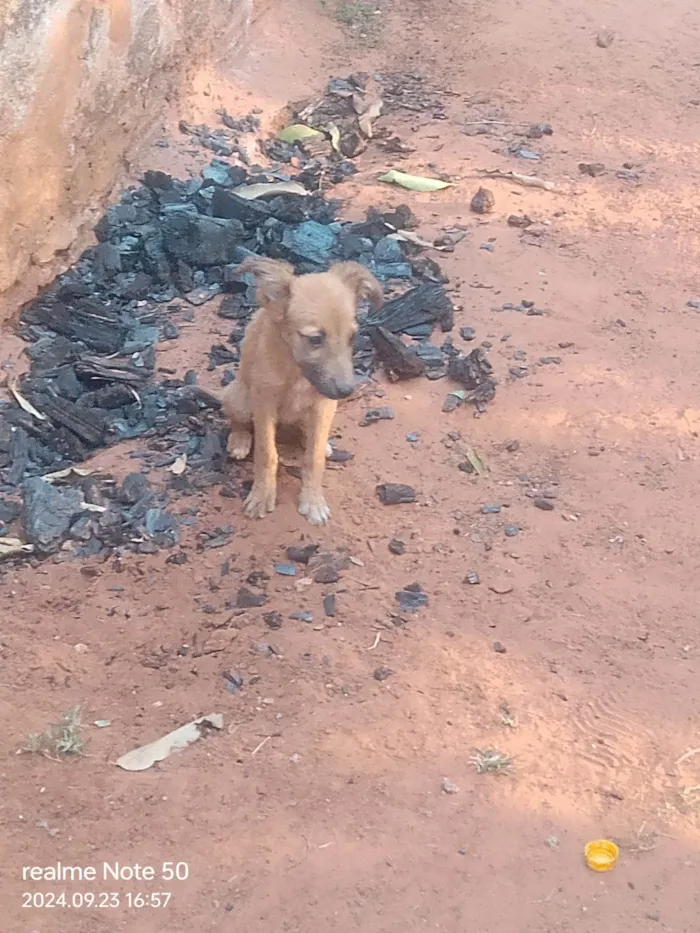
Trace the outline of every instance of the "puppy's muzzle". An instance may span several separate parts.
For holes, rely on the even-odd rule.
[[[304,375],[319,393],[329,399],[338,401],[346,398],[350,396],[354,390],[355,386],[354,382],[339,381],[315,370],[309,368],[303,370]]]

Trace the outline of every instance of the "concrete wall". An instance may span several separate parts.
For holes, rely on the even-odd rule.
[[[165,112],[169,99],[183,87],[189,70],[202,59],[231,54],[249,18],[252,0],[0,0],[0,296],[26,275],[32,266],[35,280],[37,266],[54,266],[56,259],[67,258],[83,226],[91,220],[91,209],[100,204],[120,176],[125,154]]]

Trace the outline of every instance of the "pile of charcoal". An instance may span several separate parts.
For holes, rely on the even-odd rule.
[[[457,376],[479,407],[493,395],[494,382],[485,358],[468,365],[447,337],[440,347],[429,341],[434,330],[451,331],[454,313],[440,268],[407,233],[418,223],[407,206],[385,214],[371,210],[363,223],[347,223],[337,220],[338,204],[321,193],[321,177],[327,186],[331,166],[338,182],[350,173],[342,153],[307,155],[301,146],[292,146],[295,175],[285,160],[266,168],[237,165],[216,157],[196,179],[178,180],[161,171],[147,171],[140,186],[128,190],[95,226],[98,243],[21,310],[19,333],[26,340],[30,371],[11,387],[13,400],[0,403],[0,546],[24,504],[22,545],[31,544],[39,555],[56,551],[66,540],[79,541],[83,553],[134,545],[141,550],[176,542],[178,524],[143,475],[153,468],[171,468],[173,485],[182,491],[231,480],[231,467],[225,464],[225,428],[217,414],[217,400],[198,387],[195,371],[179,375],[156,365],[156,344],[180,338],[180,323],[194,321],[199,307],[222,294],[217,314],[234,323],[228,342],[211,347],[209,370],[226,366],[221,383],[234,379],[239,345],[255,302],[253,279],[236,274],[240,262],[254,254],[291,261],[298,273],[321,271],[334,261],[351,259],[366,264],[385,285],[388,300],[377,314],[362,313],[355,355],[357,374],[366,378],[381,364],[391,378]],[[142,459],[139,471],[129,476],[127,490],[69,472],[96,450],[127,439],[140,439],[145,448],[131,454]],[[183,456],[187,462],[187,473],[172,468]],[[57,517],[52,529],[45,527],[51,516]],[[399,335],[413,339],[408,347]]]

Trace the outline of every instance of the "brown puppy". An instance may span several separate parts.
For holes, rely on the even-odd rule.
[[[243,459],[249,454],[254,435],[254,482],[243,509],[248,516],[260,518],[275,508],[278,459],[275,431],[278,425],[300,426],[306,440],[299,510],[312,524],[324,524],[331,514],[323,494],[322,483],[329,436],[338,401],[349,396],[354,389],[353,342],[357,330],[356,303],[361,296],[369,299],[375,308],[380,306],[384,290],[372,274],[358,262],[337,262],[328,272],[295,277],[292,267],[284,262],[261,258],[244,260],[238,271],[255,275],[259,308],[248,327],[241,348],[241,357],[236,379],[224,393],[221,403],[231,426],[227,449],[233,459]]]

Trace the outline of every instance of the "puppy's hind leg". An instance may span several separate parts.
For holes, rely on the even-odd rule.
[[[227,444],[228,454],[233,460],[244,460],[250,453],[253,439],[251,430],[252,414],[249,392],[244,384],[236,380],[226,389],[222,399],[222,407],[230,426],[230,431]]]
[[[278,458],[275,436],[276,432],[276,408],[268,399],[258,397],[255,401],[255,407],[253,412],[254,424],[254,479],[252,488],[244,504],[244,513],[252,518],[261,518],[274,510],[276,502],[276,493]]]

